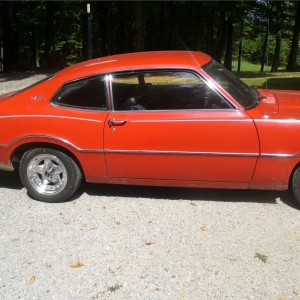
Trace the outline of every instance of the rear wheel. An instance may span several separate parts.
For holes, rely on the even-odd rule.
[[[63,202],[73,195],[79,186],[82,178],[81,172],[78,166],[72,158],[62,152],[56,150],[45,148],[37,148],[26,152],[22,157],[19,170],[22,182],[29,194],[38,200],[45,202]]]
[[[292,189],[295,197],[298,202],[300,203],[300,167],[298,167],[295,171],[293,175],[292,182]]]

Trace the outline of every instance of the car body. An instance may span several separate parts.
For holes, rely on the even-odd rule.
[[[21,91],[0,95],[0,169],[11,171],[19,166],[21,179],[30,194],[38,200],[49,202],[60,202],[70,197],[79,186],[82,177],[89,182],[141,185],[156,185],[189,187],[285,190],[291,185],[298,202],[300,193],[299,169],[300,155],[300,91],[260,90],[249,87],[206,54],[187,51],[161,51],[123,54],[86,61],[67,68],[44,80]]]

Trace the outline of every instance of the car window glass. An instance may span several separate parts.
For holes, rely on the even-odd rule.
[[[208,86],[198,77],[192,73],[184,71],[148,71],[125,74],[112,75],[112,92],[115,110],[158,110],[203,109],[217,109],[230,108],[227,102]]]
[[[220,85],[238,102],[245,108],[248,109],[255,107],[259,104],[259,95],[254,89],[250,87],[239,78],[230,71],[215,61],[213,60],[201,68],[211,77],[212,79]]]
[[[54,99],[54,103],[58,105],[77,108],[86,109],[106,109],[106,100],[104,78],[102,77],[100,78],[96,78],[83,80],[73,83],[68,84]]]

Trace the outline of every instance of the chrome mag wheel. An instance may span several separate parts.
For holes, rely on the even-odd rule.
[[[63,202],[72,196],[76,191],[80,185],[82,179],[82,175],[80,167],[71,156],[64,152],[49,148],[35,148],[24,153],[21,160],[19,169],[20,177],[29,194],[34,198],[40,201],[52,203]]]
[[[41,154],[34,157],[29,163],[27,169],[27,173],[28,181],[37,192],[44,195],[54,195],[60,193],[65,187],[67,183],[68,177],[66,169],[64,165],[58,157],[50,154]]]

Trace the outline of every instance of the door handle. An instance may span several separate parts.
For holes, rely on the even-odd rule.
[[[109,119],[108,121],[108,125],[111,126],[116,125],[114,126],[123,125],[128,121],[126,120],[121,120]]]

